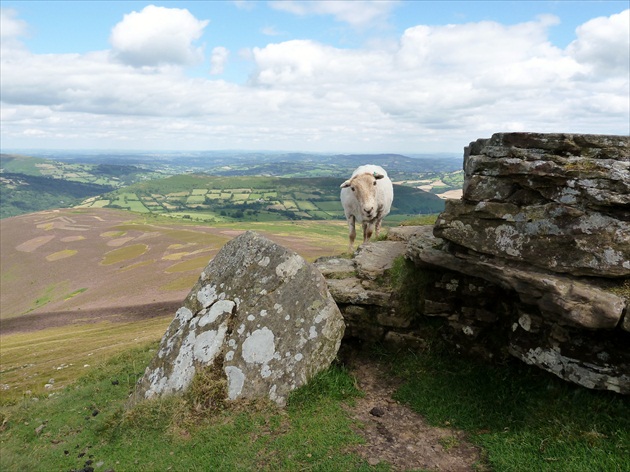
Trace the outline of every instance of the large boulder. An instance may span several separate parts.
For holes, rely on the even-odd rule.
[[[328,290],[324,278],[314,266],[295,253],[253,232],[248,232],[227,243],[204,270],[163,337],[157,353],[138,382],[135,394],[135,400],[184,392],[199,368],[217,369],[227,382],[226,396],[229,400],[267,398],[283,406],[290,391],[304,384],[318,372],[328,367],[337,354],[344,331],[344,320]]]

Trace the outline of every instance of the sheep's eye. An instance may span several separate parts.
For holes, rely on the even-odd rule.
[[[351,189],[354,193],[355,189],[354,186],[353,188],[352,186]]]
[[[373,185],[377,185],[377,181],[376,179],[373,183]]]

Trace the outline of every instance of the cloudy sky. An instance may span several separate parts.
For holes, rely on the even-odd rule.
[[[240,149],[333,152],[459,152],[471,141],[501,131],[570,132],[605,134],[630,134],[630,12],[627,1],[332,1],[133,2],[119,1],[1,1],[1,149],[205,150]]]

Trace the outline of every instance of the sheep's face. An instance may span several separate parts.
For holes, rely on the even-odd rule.
[[[377,182],[385,176],[377,173],[363,173],[355,176],[341,185],[342,188],[350,188],[358,202],[362,215],[365,220],[373,220],[377,215],[378,210],[377,195]]]

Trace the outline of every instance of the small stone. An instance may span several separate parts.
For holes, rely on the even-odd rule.
[[[383,408],[379,407],[374,407],[369,412],[372,416],[381,417],[385,414],[385,410]]]

